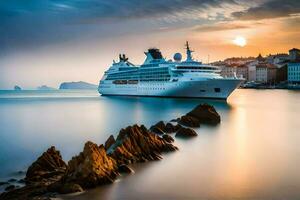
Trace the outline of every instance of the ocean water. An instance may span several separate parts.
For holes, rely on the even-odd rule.
[[[236,90],[227,101],[188,99],[154,98],[122,97],[102,97],[95,91],[0,91],[0,182],[18,176],[16,172],[24,170],[44,151],[53,144],[61,151],[63,158],[67,161],[82,150],[84,143],[89,140],[99,143],[104,143],[110,134],[117,135],[118,131],[123,127],[137,123],[144,124],[148,127],[161,120],[168,121],[184,114],[200,103],[209,103],[215,106],[221,117],[222,123],[216,127],[204,126],[197,129],[198,137],[188,140],[176,139],[175,145],[179,147],[179,151],[163,155],[164,160],[133,165],[135,173],[130,175],[120,177],[118,181],[111,185],[101,186],[78,195],[67,195],[59,196],[60,199],[87,199],[91,200],[102,199],[217,199],[300,199],[300,175],[299,171],[300,163],[300,91],[278,90],[247,90]]]

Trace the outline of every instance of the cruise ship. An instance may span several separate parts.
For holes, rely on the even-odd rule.
[[[216,66],[205,64],[193,59],[192,52],[190,49],[188,41],[186,44],[186,58],[183,62],[180,52],[175,54],[173,60],[166,60],[162,55],[159,49],[155,48],[152,48],[145,52],[146,58],[142,65],[133,65],[124,54],[119,56],[119,62],[112,61],[114,62],[104,74],[99,84],[98,90],[100,94],[105,95],[141,96],[164,97],[212,98],[221,99],[226,99],[245,79],[234,76],[232,77],[222,77],[220,74],[220,69]]]

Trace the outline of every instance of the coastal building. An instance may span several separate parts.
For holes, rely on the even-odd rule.
[[[300,63],[299,61],[297,62],[292,62],[288,63],[288,80],[289,84],[298,84],[296,85],[300,84]]]
[[[241,77],[245,79],[247,82],[248,78],[248,67],[245,65],[240,65],[242,66],[237,66],[236,69],[236,73],[237,77]]]
[[[258,61],[256,60],[251,62],[248,62],[246,65],[248,69],[248,77],[247,81],[256,81],[256,66],[258,63]]]
[[[289,60],[289,54],[281,53],[280,54],[270,55],[266,58],[266,61],[267,63],[275,65],[278,69],[279,68],[285,65]]]
[[[291,61],[295,61],[300,59],[300,50],[296,48],[292,48],[294,49],[290,49],[289,52],[289,60]]]
[[[256,82],[265,83],[267,82],[268,72],[267,67],[264,65],[257,65],[256,68],[256,80],[255,80]]]
[[[287,70],[288,72],[287,67],[288,69],[287,64],[285,64],[285,65],[277,69],[276,76],[276,83],[283,83],[287,81]]]
[[[261,63],[257,65],[256,66],[256,80],[254,81],[261,83],[266,83],[275,84],[276,79],[276,75],[277,69],[275,66],[267,63]]]
[[[236,76],[242,78],[244,78],[247,82],[248,78],[248,67],[246,65],[234,66],[226,65],[228,66],[222,66],[221,69],[221,75],[224,77],[232,77]]]

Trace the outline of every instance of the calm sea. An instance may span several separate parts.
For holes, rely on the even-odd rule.
[[[86,140],[90,140],[100,144],[105,142],[110,134],[116,135],[120,128],[136,123],[144,124],[148,127],[160,120],[167,121],[186,113],[199,103],[207,102],[215,106],[221,117],[222,121],[220,125],[216,127],[203,126],[197,130],[199,137],[188,140],[176,139],[176,145],[181,149],[176,153],[164,154],[164,160],[134,165],[135,174],[122,177],[116,183],[94,189],[79,195],[73,195],[61,196],[65,199],[217,199],[300,199],[300,193],[300,91],[276,90],[236,90],[227,101],[219,101],[188,99],[111,97],[101,97],[94,91],[0,91],[0,182],[16,176],[16,171],[23,170],[51,145],[55,145],[61,152],[63,157],[66,161],[81,151]]]

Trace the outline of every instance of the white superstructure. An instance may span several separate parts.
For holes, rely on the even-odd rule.
[[[138,66],[131,64],[125,56],[124,54],[119,56],[119,62],[114,62],[110,68],[104,73],[104,75],[100,81],[98,90],[100,94],[105,95],[147,96],[168,97],[186,97],[209,98],[213,98],[226,99],[245,79],[235,77],[229,78],[225,78],[220,75],[220,71],[218,67],[206,64],[196,61],[192,58],[192,52],[187,41],[186,48],[187,57],[185,61],[181,61],[181,56],[178,52],[174,57],[174,61],[164,59],[159,49],[152,48],[145,52],[146,56],[146,59],[142,65]]]

